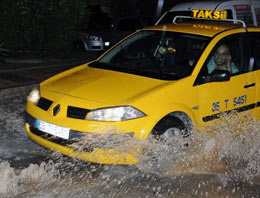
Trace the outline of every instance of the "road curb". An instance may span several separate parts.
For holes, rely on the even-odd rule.
[[[30,84],[32,85],[28,85],[19,87],[4,89],[0,90],[0,99],[15,98],[13,97],[23,96],[27,96],[29,93],[33,88],[38,86],[38,84]]]

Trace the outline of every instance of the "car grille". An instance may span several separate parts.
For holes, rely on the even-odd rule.
[[[97,49],[95,50],[101,49],[101,46],[92,46],[92,49]]]
[[[80,108],[78,107],[68,106],[67,113],[67,117],[71,118],[82,119],[84,120],[87,113],[91,111],[88,109]],[[43,97],[41,97],[36,105],[40,108],[46,111],[48,110],[53,103],[54,102]],[[60,110],[60,104],[59,104],[55,106],[53,110],[53,114],[55,117]]]
[[[82,119],[84,120],[87,113],[91,111],[90,110],[76,107],[68,106],[67,113],[67,117],[71,118]]]
[[[41,97],[38,102],[37,105],[38,107],[46,111],[47,111],[53,102],[43,97]]]

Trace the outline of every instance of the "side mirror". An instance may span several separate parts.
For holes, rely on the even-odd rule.
[[[206,76],[205,81],[206,82],[220,82],[229,81],[231,77],[231,73],[229,71],[225,70],[214,70],[211,74]]]

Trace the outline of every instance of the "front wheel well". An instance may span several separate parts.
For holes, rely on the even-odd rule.
[[[74,48],[83,52],[87,50],[86,49],[84,42],[81,40],[75,40],[73,43],[73,48]]]
[[[177,112],[173,112],[165,116],[156,124],[151,133],[153,135],[160,135],[160,127],[165,128],[165,126],[162,127],[161,125],[164,125],[169,121],[180,128],[185,134],[185,136],[189,135],[193,128],[192,120],[190,118],[186,113],[179,111],[175,111]]]

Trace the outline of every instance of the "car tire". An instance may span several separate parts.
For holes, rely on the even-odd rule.
[[[82,42],[78,41],[79,42],[74,42],[73,47],[74,45],[74,49],[80,52],[85,52],[86,50],[84,44]]]
[[[161,120],[159,122],[154,128],[152,132],[152,135],[158,140],[162,141],[166,141],[173,137],[174,136],[183,138],[188,136],[189,134],[187,129],[182,121],[178,118],[169,116],[169,117],[164,118]]]

